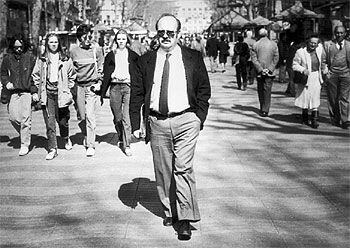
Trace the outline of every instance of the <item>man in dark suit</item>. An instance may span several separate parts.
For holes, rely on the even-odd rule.
[[[170,226],[176,222],[179,240],[187,240],[191,238],[190,222],[196,222],[200,220],[200,216],[197,202],[193,162],[194,152],[199,132],[202,128],[207,115],[209,105],[208,101],[211,95],[210,83],[204,62],[200,52],[178,45],[178,40],[181,23],[175,16],[164,13],[156,23],[156,28],[160,46],[158,50],[152,51],[140,57],[138,64],[137,82],[131,86],[130,115],[133,134],[138,138],[140,134],[140,108],[144,103],[144,113],[146,124],[146,143],[150,140],[158,192],[166,216],[163,221],[164,226]]]

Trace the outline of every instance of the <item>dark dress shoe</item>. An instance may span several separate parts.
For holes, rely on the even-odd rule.
[[[167,218],[163,219],[163,225],[166,226],[172,226],[173,224],[173,218],[171,217],[165,217]]]
[[[187,220],[180,220],[178,225],[178,229],[177,231],[178,235],[178,239],[181,240],[187,240],[191,239],[191,233],[190,222]]]
[[[349,129],[350,125],[350,123],[348,122],[344,122],[346,123],[342,123],[341,128],[343,129],[347,129],[345,130]]]

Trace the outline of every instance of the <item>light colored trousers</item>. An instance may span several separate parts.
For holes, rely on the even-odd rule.
[[[156,182],[158,192],[166,217],[173,217],[177,216],[179,220],[188,220],[194,222],[201,220],[197,201],[195,179],[193,168],[193,161],[195,148],[200,129],[200,120],[195,113],[189,112],[175,117],[162,119],[152,116],[149,117],[151,133],[150,139],[153,158]]]
[[[29,147],[31,139],[31,117],[32,113],[31,106],[31,93],[13,93],[8,106],[9,118],[13,126],[20,135],[21,147],[25,146]]]
[[[79,126],[83,134],[86,138],[86,146],[89,147],[95,148],[96,132],[96,115],[99,105],[99,101],[98,97],[95,93],[91,91],[90,86],[81,86],[77,85],[77,105],[79,113],[81,120]]]

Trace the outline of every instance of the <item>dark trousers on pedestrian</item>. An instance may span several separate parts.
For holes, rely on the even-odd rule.
[[[258,95],[260,106],[260,111],[268,113],[270,108],[271,101],[271,97],[272,83],[273,85],[272,79],[271,77],[267,77],[261,76],[262,77],[257,77],[257,87]]]
[[[188,112],[177,116],[169,118],[160,118],[153,116],[149,116],[150,130],[150,138],[158,195],[163,206],[164,212],[166,217],[176,217],[180,220],[187,220],[194,222],[201,220],[197,201],[194,172],[193,167],[193,161],[195,148],[200,129],[200,119],[192,112]]]
[[[241,63],[241,62],[237,64],[236,63],[235,69],[236,67],[236,75],[238,88],[241,89],[242,85],[242,80],[244,89],[247,85],[247,64],[245,63]]]
[[[123,142],[123,148],[130,147],[131,135],[131,127],[129,111],[130,93],[130,85],[126,83],[117,83],[111,85],[110,92],[110,105],[113,115],[113,121],[116,130],[118,134],[119,140],[121,142]]]
[[[350,89],[350,73],[331,73],[327,81],[327,87],[328,105],[330,118],[332,123],[337,124],[343,124],[348,122],[349,95]]]
[[[256,70],[254,65],[252,61],[247,61],[247,77],[250,85],[252,85],[254,82],[254,80],[256,76]]]
[[[47,102],[46,107],[43,108],[43,113],[44,119],[46,126],[46,130],[48,141],[48,149],[57,149],[56,128],[56,120],[59,126],[60,136],[66,139],[69,137],[69,126],[68,122],[70,118],[70,112],[68,107],[59,108],[58,101],[58,95],[49,93],[47,95]]]

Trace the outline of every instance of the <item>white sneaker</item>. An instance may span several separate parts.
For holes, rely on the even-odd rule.
[[[55,158],[58,154],[57,153],[57,149],[50,149],[49,153],[46,155],[46,160],[51,160]]]
[[[19,153],[19,156],[23,156],[28,154],[29,150],[29,148],[25,146],[21,146]]]
[[[95,155],[95,148],[89,147],[88,149],[87,147],[86,154],[87,157],[91,157]]]
[[[70,139],[71,138],[67,138],[65,141],[65,149],[67,150],[71,150],[72,148],[72,143]]]
[[[83,146],[86,147],[87,147],[87,137],[85,135],[83,141]]]
[[[128,156],[132,156],[131,148],[130,147],[126,147],[124,151],[127,157]]]

